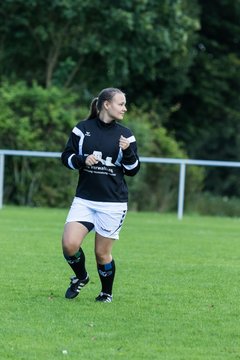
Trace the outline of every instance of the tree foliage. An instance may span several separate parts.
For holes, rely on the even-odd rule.
[[[8,77],[15,76],[31,83],[32,79],[36,79],[39,83],[48,87],[53,84],[66,87],[73,86],[83,90],[93,92],[112,83],[125,89],[129,87],[129,92],[135,101],[139,96],[139,85],[152,97],[152,84],[156,82],[155,94],[165,94],[170,96],[170,92],[178,92],[182,90],[186,80],[185,75],[192,58],[191,49],[193,34],[199,27],[199,23],[196,17],[190,15],[187,7],[188,1],[153,0],[149,1],[143,0],[104,2],[97,0],[86,1],[78,0],[29,1],[21,0],[16,1],[6,0],[1,7],[1,16],[4,20],[0,28],[1,36],[2,59],[1,64],[2,74]]]
[[[132,121],[137,116],[140,124],[132,123],[138,134],[143,155],[186,157],[226,160],[239,160],[240,146],[240,97],[240,56],[239,52],[240,18],[240,2],[232,0],[214,0],[209,2],[205,0],[115,0],[51,0],[5,0],[0,6],[0,100],[1,112],[0,117],[1,147],[14,148],[29,148],[61,151],[64,137],[73,120],[82,118],[91,99],[104,87],[115,86],[126,92]],[[240,194],[238,170],[208,169],[204,184],[206,190],[231,196]],[[141,208],[139,193],[149,194],[152,185],[157,194],[159,186],[167,188],[167,184],[173,184],[177,177],[171,172],[154,177],[154,167],[150,166],[142,171],[145,183],[138,183],[137,179],[132,180],[139,200],[137,207]],[[34,165],[28,166],[29,160],[25,159],[25,174],[34,172]],[[153,196],[152,202],[158,209],[164,198]],[[56,140],[51,144],[46,140],[46,130]],[[196,172],[196,189],[200,186],[202,175]],[[163,176],[173,180],[163,185]],[[16,174],[21,167],[19,158]]]
[[[182,97],[177,99],[181,111],[174,113],[168,124],[168,128],[175,131],[176,138],[185,143],[189,156],[197,158],[232,161],[240,161],[240,50],[239,46],[240,24],[240,1],[226,0],[208,2],[201,0],[201,22],[202,26],[196,50],[195,64],[191,67],[190,80],[190,85]],[[205,187],[213,192],[231,196],[240,194],[238,170],[217,168],[219,169],[208,169]]]
[[[70,92],[60,90],[59,88],[53,87],[47,90],[34,83],[31,89],[22,82],[11,85],[5,82],[0,89],[0,140],[1,148],[23,150],[56,151],[61,151],[66,143],[66,138],[70,132],[73,126],[83,114],[77,105],[76,95]],[[30,158],[24,157],[12,156],[6,158],[5,197],[5,201],[23,205],[41,205],[60,206],[65,204],[65,199],[72,190],[69,186],[62,186],[62,181],[66,184],[73,184],[72,189],[75,186],[73,177],[65,171],[63,171],[60,161],[55,159]]]
[[[88,112],[87,108],[77,106],[79,99],[71,92],[54,87],[45,89],[36,84],[30,88],[21,82],[14,85],[4,83],[0,90],[0,105],[2,110],[0,114],[0,142],[2,147],[13,149],[36,150],[62,152],[71,130],[79,120],[85,118]],[[60,163],[59,159],[50,159],[12,156],[7,158],[5,189],[5,201],[21,205],[62,206],[68,206],[74,194],[78,172],[68,170]],[[178,170],[172,167],[148,166],[142,167],[142,175],[134,182],[129,180],[129,185],[134,190],[131,203],[137,209],[160,209],[164,207],[170,209],[176,207],[177,182],[176,177]],[[164,128],[153,129],[147,115],[134,108],[127,116],[126,125],[132,128],[138,139],[139,153],[147,156],[157,154],[161,148],[160,155],[181,157],[183,152],[175,141],[168,136]],[[200,187],[202,178],[200,171],[196,173],[191,170],[190,175],[191,192]],[[172,190],[169,194],[168,188]]]

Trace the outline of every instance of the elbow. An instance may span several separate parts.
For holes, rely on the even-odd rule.
[[[64,166],[70,169],[72,169],[72,168],[69,163],[69,158],[68,153],[67,155],[64,151],[61,155],[61,161]]]
[[[68,163],[66,154],[63,152],[61,155],[61,161],[64,166],[68,167]]]

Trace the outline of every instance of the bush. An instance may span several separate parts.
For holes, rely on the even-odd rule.
[[[127,180],[130,190],[130,208],[147,211],[171,211],[176,210],[177,206],[179,179],[179,165],[158,164],[148,163],[142,163],[140,172],[136,177]],[[164,127],[160,126],[156,128],[152,126],[152,117],[158,116],[154,113],[142,113],[141,110],[133,107],[127,117],[126,123],[133,131],[137,139],[140,156],[152,157],[175,158],[187,158],[186,154],[174,138],[169,135]],[[204,176],[204,169],[197,167],[189,167],[187,173],[187,179],[188,193],[187,198],[196,192],[201,190]],[[160,123],[159,118],[157,123]]]
[[[194,212],[201,215],[227,216],[232,217],[240,217],[240,199],[236,197],[216,196],[208,192],[204,192],[206,193],[201,193],[194,196],[188,203],[186,207],[186,212]]]
[[[62,152],[72,127],[80,120],[86,117],[88,109],[80,104],[78,95],[72,92],[53,87],[45,89],[35,84],[29,89],[22,81],[13,85],[4,83],[0,89],[0,105],[2,110],[0,114],[0,140],[3,148],[12,149],[48,151]],[[68,206],[74,194],[78,175],[77,171],[71,171],[62,166],[59,159],[36,158],[11,156],[6,158],[6,169],[4,202],[22,205],[63,207]],[[140,172],[135,178],[127,178],[130,191],[130,208],[138,210],[154,210],[163,211],[176,209],[178,189],[179,167],[171,165],[147,164],[142,164]],[[133,107],[128,113],[124,124],[132,129],[137,139],[140,156],[172,157],[181,158],[187,156],[172,137],[170,137],[162,126],[153,127],[151,119],[158,116],[154,113],[148,114],[137,108]],[[190,195],[201,188],[203,173],[198,169],[190,168],[188,176],[188,185]]]
[[[11,85],[6,82],[0,88],[0,104],[1,108],[0,119],[0,139],[1,147],[6,149],[23,150],[53,151],[61,152],[65,145],[69,133],[78,120],[83,117],[83,110],[79,107],[78,98],[76,94],[53,87],[49,89],[45,89],[34,83],[31,88],[27,87],[25,83],[21,82]],[[10,156],[6,158],[5,174],[5,185],[4,202],[22,205],[41,206],[65,206],[70,197],[74,195],[74,190],[71,186],[78,174],[72,174],[64,170],[58,159],[35,158],[27,157]],[[88,109],[84,109],[85,113]]]

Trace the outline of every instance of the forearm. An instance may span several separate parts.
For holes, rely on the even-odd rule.
[[[133,149],[129,146],[127,149],[123,150],[123,158],[122,163],[124,170],[125,175],[129,176],[133,176],[137,174],[140,168],[140,162],[137,153],[133,151]]]
[[[71,151],[67,150],[64,150],[61,156],[61,160],[64,166],[65,166],[70,169],[80,169],[85,165],[85,161],[86,157],[82,155],[77,155]]]

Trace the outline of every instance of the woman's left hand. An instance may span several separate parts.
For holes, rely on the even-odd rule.
[[[130,143],[127,138],[126,138],[121,135],[120,139],[119,140],[119,145],[122,150],[124,150],[128,148],[130,144]]]

